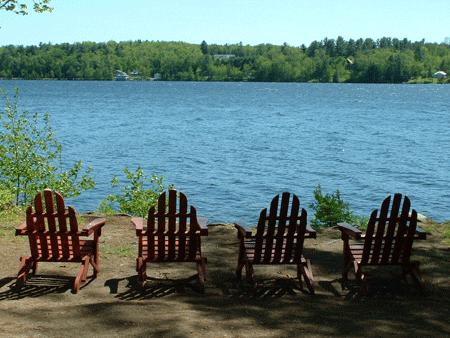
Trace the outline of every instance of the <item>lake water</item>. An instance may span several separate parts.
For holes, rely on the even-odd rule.
[[[165,184],[174,184],[176,189],[185,192],[190,203],[197,207],[198,213],[214,222],[244,221],[254,225],[261,209],[268,207],[274,195],[287,191],[297,194],[310,219],[314,215],[308,204],[314,202],[313,190],[320,183],[324,193],[332,193],[339,189],[342,198],[358,216],[368,216],[372,210],[378,208],[385,197],[398,192],[408,195],[414,209],[441,222],[450,218],[450,85],[407,85],[252,83],[139,82],[0,81],[0,88],[6,89],[12,99],[14,86],[21,88],[19,110],[50,113],[55,137],[63,146],[64,161],[68,167],[80,158],[86,166],[92,166],[97,187],[70,201],[77,211],[93,211],[106,195],[119,192],[110,187],[110,182],[114,175],[123,176],[123,168],[128,165],[133,172],[139,164],[147,174],[165,175]]]

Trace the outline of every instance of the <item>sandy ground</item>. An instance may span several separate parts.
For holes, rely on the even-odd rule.
[[[0,337],[200,337],[397,337],[450,337],[450,250],[437,236],[429,236],[428,240],[415,243],[414,257],[420,260],[425,294],[420,294],[410,282],[394,278],[386,271],[373,271],[367,293],[351,282],[345,290],[341,289],[340,276],[342,265],[342,243],[337,230],[320,231],[317,239],[307,240],[305,254],[313,261],[316,295],[300,290],[295,279],[295,267],[279,267],[255,266],[258,288],[256,292],[244,281],[237,281],[234,274],[238,250],[236,231],[231,225],[213,225],[209,227],[209,236],[203,239],[203,254],[208,258],[206,291],[202,295],[193,277],[197,271],[192,263],[157,265],[149,265],[148,273],[153,279],[145,292],[136,285],[135,259],[137,254],[137,237],[128,216],[110,216],[101,237],[101,272],[98,278],[88,280],[76,295],[71,293],[72,284],[79,268],[79,264],[41,264],[37,275],[28,281],[20,293],[15,291],[14,284],[19,265],[19,257],[28,253],[27,238],[14,238],[12,230],[4,231],[0,239]]]

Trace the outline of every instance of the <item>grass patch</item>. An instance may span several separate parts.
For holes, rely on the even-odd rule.
[[[439,223],[431,219],[428,219],[427,221],[423,223],[419,223],[419,227],[435,236],[440,237],[445,244],[450,245],[450,221],[442,222],[444,223]]]
[[[21,225],[25,219],[25,209],[11,205],[7,206],[3,205],[0,211],[0,238],[12,239],[16,238],[15,235],[15,229]]]
[[[104,246],[100,246],[99,250],[102,257],[102,258],[106,258],[108,256],[106,255],[111,255],[118,256],[122,258],[127,257],[136,257],[137,253],[135,248],[133,245],[121,246],[112,248],[102,245]]]

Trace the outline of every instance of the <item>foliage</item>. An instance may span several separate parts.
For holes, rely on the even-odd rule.
[[[338,189],[334,194],[327,194],[323,195],[320,184],[314,189],[315,202],[310,204],[310,206],[315,212],[315,216],[310,223],[314,226],[324,226],[331,227],[336,225],[341,222],[354,223],[355,219],[353,212],[349,208],[349,203],[345,203],[340,197],[340,193]]]
[[[153,206],[157,206],[157,201],[160,194],[167,189],[163,186],[164,177],[162,176],[152,175],[149,181],[151,188],[149,189],[144,189],[145,182],[148,177],[140,166],[138,166],[135,173],[131,172],[128,167],[125,167],[124,172],[130,184],[121,188],[123,194],[119,195],[109,195],[101,202],[96,211],[106,214],[112,214],[118,212],[120,212],[135,216],[146,217],[148,213],[149,208]],[[118,187],[120,183],[116,175],[111,182],[111,187]],[[173,188],[173,185],[169,185],[168,189]]]
[[[0,10],[4,9],[7,11],[11,11],[17,14],[22,15],[28,15],[28,5],[23,1],[19,2],[16,0],[4,0],[0,2]],[[53,9],[48,5],[52,0],[42,0],[40,1],[33,1],[33,10],[38,13],[41,13],[47,11],[51,12]]]
[[[180,42],[146,41],[100,42],[64,43],[55,45],[42,43],[37,46],[0,46],[0,78],[86,80],[111,80],[116,70],[121,70],[130,74],[136,71],[139,76],[131,76],[132,79],[151,79],[156,74],[161,74],[161,80],[180,81],[240,81],[303,82],[351,82],[374,83],[431,82],[436,71],[450,72],[450,48],[448,44],[427,43],[423,40],[414,42],[393,38],[347,40],[339,36],[336,40],[327,38],[321,41],[314,41],[308,46],[293,47],[286,44],[280,46],[269,44],[261,44],[254,46],[240,44],[208,45],[205,40],[198,44],[191,44]],[[232,55],[232,57],[216,57],[216,55]],[[438,83],[450,83],[446,79]]]
[[[5,100],[6,106],[5,110],[0,112],[0,188],[13,192],[16,205],[30,202],[38,192],[48,188],[59,191],[64,197],[76,197],[83,191],[94,187],[95,183],[89,175],[93,168],[82,173],[82,162],[78,161],[71,169],[66,171],[62,171],[62,146],[54,139],[52,129],[50,125],[50,115],[45,113],[41,122],[37,113],[32,115],[27,111],[19,112],[17,105],[19,90],[15,88],[15,102],[11,103],[4,90],[0,89]]]
[[[9,241],[22,240],[14,235],[14,229],[20,225],[24,221],[25,217],[25,211],[23,208],[15,206],[11,203],[5,204],[0,204],[0,238],[7,238],[8,243]],[[2,193],[1,189],[0,193]]]
[[[11,191],[4,189],[0,189],[0,211],[3,210],[9,206],[13,204],[14,199],[14,195],[11,192]]]
[[[357,218],[355,217],[352,222],[354,226],[358,227],[361,231],[366,231],[368,226],[369,218],[365,217]]]

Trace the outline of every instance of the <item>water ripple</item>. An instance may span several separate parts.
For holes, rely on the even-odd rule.
[[[104,196],[118,191],[111,189],[110,182],[115,174],[123,180],[123,167],[134,169],[139,165],[149,174],[165,175],[167,185],[172,182],[177,189],[184,191],[199,213],[208,217],[214,222],[243,221],[255,223],[261,209],[268,206],[273,196],[287,190],[297,194],[312,218],[309,205],[313,200],[313,190],[319,183],[328,194],[339,188],[342,197],[359,216],[368,215],[387,195],[400,192],[408,195],[417,211],[439,220],[450,220],[450,164],[448,160],[450,156],[450,86],[324,84],[135,82],[123,83],[114,82],[0,81],[0,86],[10,93],[15,85],[21,89],[20,109],[50,113],[56,139],[64,146],[64,161],[69,167],[77,158],[93,168],[97,187],[71,202],[76,209],[82,211],[94,210]]]

